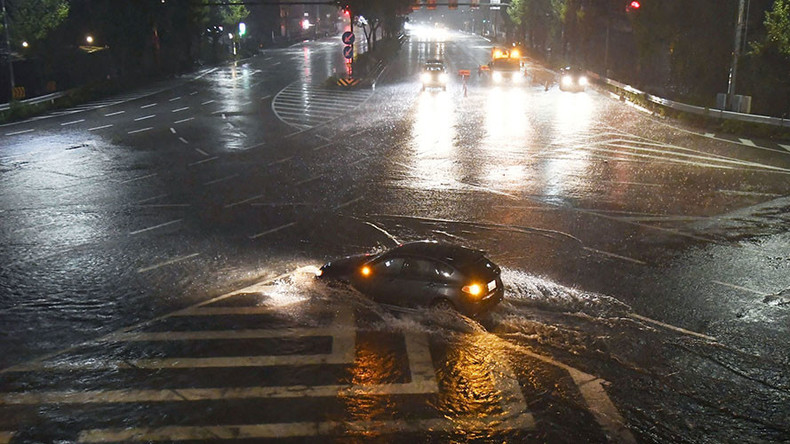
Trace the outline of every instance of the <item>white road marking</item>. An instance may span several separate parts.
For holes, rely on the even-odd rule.
[[[215,156],[213,157],[212,157],[195,162],[188,164],[188,166],[194,166],[212,161],[216,160],[220,157]]]
[[[688,335],[697,337],[713,342],[717,342],[717,339],[708,335],[702,334],[669,324],[639,315],[631,312],[628,316],[632,318],[657,325],[667,329]]]
[[[107,124],[109,125],[105,125],[87,129],[90,131],[95,131],[112,127],[114,125],[112,124]]]
[[[743,144],[749,146],[755,147],[757,146],[753,141],[749,139],[739,138],[739,141]]]
[[[209,154],[208,153],[204,151],[199,148],[195,148],[195,151],[204,156],[209,156]]]
[[[189,121],[194,120],[194,117],[190,117],[188,118],[187,118],[175,121],[174,124],[179,124],[184,123]]]
[[[266,100],[272,97],[270,96],[272,95],[266,95],[268,96],[261,97],[260,101],[261,99],[261,101]]]
[[[214,101],[216,100],[210,100],[206,101],[200,104],[202,105],[206,105],[212,103],[216,102]]]
[[[713,133],[705,133],[704,135],[705,137],[714,138],[715,136],[715,134]]]
[[[778,144],[779,146],[788,151],[790,151],[790,145]]]
[[[4,134],[7,136],[11,136],[23,134],[33,132],[36,130],[34,129],[26,129],[28,130],[24,130],[8,133]]]
[[[301,185],[314,181],[323,177],[323,175],[317,175],[319,176],[314,176],[310,178],[302,180],[303,181],[296,182],[296,185]]]
[[[156,196],[141,200],[134,203],[135,204],[140,204],[148,202],[168,196],[166,194],[162,194]]]
[[[151,266],[138,269],[138,273],[144,273],[150,271],[169,265],[184,261],[190,259],[199,255],[199,253],[196,253],[185,256],[179,257]]]
[[[62,123],[61,122],[60,126],[66,126],[80,123],[85,121],[85,119],[80,119],[78,120]]]
[[[170,130],[172,134],[176,134],[177,133],[175,129],[171,127]]]
[[[118,182],[121,184],[137,181],[157,176],[157,173],[147,174],[149,175],[140,176],[135,178],[129,179],[122,181]]]
[[[189,204],[142,204],[140,205],[136,205],[137,207],[152,208],[186,208],[192,206]]]
[[[139,108],[141,109],[146,109],[157,105],[157,103],[152,103],[150,104],[144,105]]]
[[[712,282],[719,285],[728,287],[756,294],[762,296],[768,296],[771,294],[745,287],[737,285],[727,283],[715,280],[710,281]]]
[[[291,227],[297,224],[296,222],[292,222],[287,224],[286,224],[276,228],[272,229],[250,236],[250,239],[256,239],[263,236]]]
[[[275,161],[271,162],[266,166],[271,166],[287,162],[293,159],[294,157],[295,156],[291,156]]]
[[[218,183],[225,181],[230,180],[239,176],[239,174],[234,174],[218,179],[217,179],[206,182],[202,185],[206,186]]]
[[[148,116],[141,117],[134,119],[135,122],[149,119],[154,118],[157,116],[155,115],[146,115]]]
[[[134,134],[148,131],[153,129],[153,127],[145,127],[147,128],[137,129],[139,130],[128,131],[127,135],[128,134]]]
[[[610,257],[615,258],[634,263],[641,265],[647,265],[646,262],[628,257],[596,249],[587,247],[583,247],[584,250],[592,252],[598,254]]]
[[[179,223],[184,219],[177,219],[172,221],[171,221],[154,226],[130,232],[130,235],[134,235],[153,230],[160,228],[178,223]]]
[[[244,200],[225,205],[225,208],[230,208],[236,206],[256,200],[261,198],[265,195],[261,194],[259,195],[253,196]]]
[[[198,91],[191,91],[189,95],[191,96],[196,95],[200,92]]]
[[[169,99],[169,102],[172,102],[177,101],[181,99],[181,96],[180,96],[173,98]]]
[[[105,114],[105,117],[109,117],[117,115],[123,114],[126,112],[124,111],[118,111],[116,112]]]
[[[183,107],[172,110],[171,113],[175,113],[187,110],[191,107],[186,106],[188,107]]]
[[[361,196],[356,198],[338,205],[333,208],[333,212],[343,208],[353,204],[363,199]]]
[[[186,144],[190,144],[189,143],[185,138],[181,137],[179,137],[179,139],[182,143]]]
[[[221,116],[223,120],[227,118],[225,113],[222,113]]]

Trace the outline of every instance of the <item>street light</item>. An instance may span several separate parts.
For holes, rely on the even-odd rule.
[[[89,35],[87,35],[86,38],[86,42],[90,45],[92,45],[94,41],[94,40],[93,36]]]

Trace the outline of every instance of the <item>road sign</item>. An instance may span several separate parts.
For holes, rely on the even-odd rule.
[[[347,31],[342,34],[342,42],[347,45],[351,45],[353,44],[355,40],[355,36],[352,32],[348,31]]]
[[[352,59],[354,51],[353,50],[353,46],[348,45],[343,48],[343,56],[347,59]]]

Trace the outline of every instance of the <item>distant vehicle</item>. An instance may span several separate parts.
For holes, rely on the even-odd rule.
[[[426,88],[442,88],[442,90],[446,90],[449,77],[447,73],[443,62],[437,59],[428,59],[425,64],[421,75],[422,89],[424,92]]]
[[[565,91],[574,91],[576,92],[585,91],[588,84],[588,79],[581,68],[568,66],[560,70],[560,90]]]
[[[485,313],[501,302],[504,294],[504,289],[500,276],[500,268],[486,257],[483,252],[452,244],[423,241],[402,244],[377,255],[355,255],[332,261],[321,267],[317,274],[318,280],[347,283],[379,304],[405,308],[429,308],[452,309],[466,315],[473,316]]]
[[[492,52],[492,59],[488,66],[489,68],[491,81],[496,84],[522,84],[526,79],[525,74],[522,70],[522,64],[519,52],[515,49],[509,50],[497,49],[496,47]]]

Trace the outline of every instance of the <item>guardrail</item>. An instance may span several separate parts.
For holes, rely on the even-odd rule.
[[[57,99],[65,96],[66,92],[57,92],[46,95],[24,100],[19,101],[19,103],[26,104],[36,104],[45,102]],[[0,112],[10,110],[10,103],[6,103],[4,104],[0,104]]]
[[[644,97],[647,101],[679,111],[701,115],[707,117],[731,120],[770,125],[790,128],[790,119],[751,114],[740,113],[713,108],[702,107],[678,102],[652,95],[622,83],[598,75],[594,73],[589,73],[590,77],[621,90]]]

